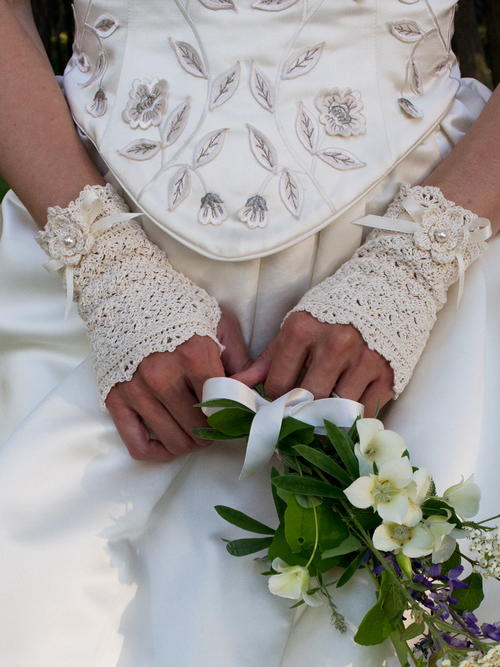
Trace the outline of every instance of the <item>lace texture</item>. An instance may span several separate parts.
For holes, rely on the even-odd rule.
[[[128,220],[118,222],[95,236],[82,213],[82,203],[86,194],[92,191],[97,194],[103,205],[102,213],[95,220],[96,224],[102,217],[129,210],[124,201],[109,184],[105,186],[86,186],[78,198],[65,209],[53,207],[48,210],[48,222],[45,230],[39,234],[38,241],[53,259],[72,267],[75,296],[80,314],[87,326],[95,360],[95,367],[99,392],[103,403],[110,390],[116,383],[130,380],[142,359],[155,352],[171,351],[195,335],[208,336],[222,348],[215,335],[221,312],[215,299],[172,267],[163,251],[151,243],[138,223]]]
[[[351,324],[359,331],[370,349],[375,350],[389,362],[394,372],[394,390],[396,397],[402,392],[410,379],[436,320],[437,313],[445,303],[448,288],[459,279],[459,267],[456,257],[459,252],[466,268],[485,251],[486,242],[473,242],[469,237],[468,226],[477,219],[476,215],[446,199],[438,188],[427,186],[411,187],[404,185],[384,215],[389,218],[409,218],[402,203],[410,195],[422,210],[422,221],[415,234],[374,230],[352,258],[342,265],[336,273],[307,292],[291,312],[306,311],[320,321],[332,324]]]

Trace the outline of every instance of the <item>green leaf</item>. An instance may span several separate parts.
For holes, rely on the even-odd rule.
[[[278,489],[272,482],[271,486],[273,499],[278,517],[281,521],[284,515],[286,508],[286,502],[279,495]],[[271,483],[274,478],[281,476],[279,472],[274,466],[271,470]]]
[[[215,399],[195,404],[194,408],[195,407],[232,408],[237,409],[255,414],[251,409],[244,405],[238,402],[234,401],[230,399]]]
[[[452,523],[455,523],[458,527],[462,523],[458,517],[453,507],[452,507],[442,499],[437,497],[432,497],[425,500],[425,501],[421,506],[424,518],[434,515],[443,516]]]
[[[215,508],[216,512],[224,519],[230,523],[244,530],[255,533],[267,535],[274,535],[275,531],[274,529],[252,518],[240,511],[226,506],[218,505]]]
[[[363,557],[363,552],[360,552],[351,562],[339,579],[336,585],[338,589],[339,588],[345,585],[354,575],[359,568],[361,561]]]
[[[405,628],[405,629],[401,634],[401,639],[404,641],[408,641],[417,637],[421,635],[425,632],[425,622],[420,622],[418,623],[413,623]]]
[[[314,510],[301,507],[297,502],[295,496],[291,495],[288,501],[287,508],[285,512],[285,534],[286,540],[293,553],[297,553],[305,550],[312,551],[316,536]]]
[[[462,581],[469,583],[467,588],[457,589],[453,590],[452,597],[456,599],[458,603],[454,608],[455,610],[460,612],[467,611],[473,611],[478,608],[484,598],[482,577],[479,573],[473,572]]]
[[[406,599],[404,589],[401,583],[393,578],[390,573],[384,570],[381,576],[381,580],[378,597],[378,601],[386,616],[393,626],[394,630],[397,624],[401,622],[403,613],[406,606]]]
[[[196,428],[192,430],[194,436],[201,439],[212,440],[225,440],[236,439],[237,436],[227,435],[215,429],[209,428]]]
[[[295,494],[295,498],[298,504],[302,507],[306,509],[310,509],[313,507],[317,507],[323,503],[323,500],[314,496],[303,496],[299,494]]]
[[[350,485],[351,479],[344,469],[335,462],[331,457],[319,450],[305,445],[296,445],[294,448],[298,454],[304,458],[307,461],[340,482],[346,487]]]
[[[445,574],[451,569],[455,568],[461,564],[461,556],[458,544],[453,553],[448,560],[444,561],[441,565],[442,572]]]
[[[273,537],[266,537],[262,538],[245,538],[231,541],[226,544],[226,549],[231,555],[239,557],[244,556],[261,551],[269,547],[273,541]]]
[[[326,503],[316,509],[319,527],[319,549],[320,553],[326,550],[337,547],[348,537],[348,529],[339,515],[335,514]],[[318,560],[321,560],[320,555]]]
[[[227,435],[235,437],[240,437],[248,435],[254,414],[250,411],[245,411],[234,408],[225,408],[208,417],[207,420],[210,426]]]
[[[275,477],[272,481],[274,485],[283,490],[302,495],[310,495],[328,498],[345,498],[344,493],[336,487],[326,482],[309,477],[302,476],[294,474],[286,474]]]
[[[272,561],[276,557],[280,558],[290,565],[300,565],[304,566],[309,560],[309,554],[305,553],[293,553],[285,537],[284,525],[280,525],[276,532],[272,542],[269,548],[269,557]]]
[[[392,626],[378,601],[364,616],[354,637],[354,641],[360,645],[369,646],[379,644],[389,637],[393,630]]]
[[[396,651],[397,656],[402,667],[410,667],[410,664],[408,660],[408,655],[411,655],[410,650],[406,643],[401,638],[400,628],[392,632],[390,636],[392,644]]]
[[[292,434],[296,434],[302,431],[308,432],[314,434],[314,427],[310,425],[291,417],[286,417],[282,423],[280,432],[279,437],[279,441],[283,440]]]
[[[324,423],[327,434],[330,441],[352,479],[359,477],[359,467],[358,462],[354,453],[352,444],[348,436],[339,428],[331,422],[325,419]]]
[[[361,547],[361,543],[355,536],[349,535],[341,544],[336,547],[331,548],[326,550],[322,552],[321,557],[323,559],[344,555],[356,551]]]

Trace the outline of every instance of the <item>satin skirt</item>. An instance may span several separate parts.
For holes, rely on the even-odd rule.
[[[242,532],[222,521],[213,508],[217,503],[238,508],[275,526],[268,470],[238,482],[244,453],[241,445],[226,441],[163,465],[133,461],[121,443],[110,417],[99,405],[84,329],[75,312],[64,322],[64,298],[59,281],[39,268],[46,258],[33,241],[34,223],[17,198],[11,192],[3,202],[0,248],[0,540],[0,663],[10,667],[304,667],[392,667],[398,664],[388,643],[366,649],[351,641],[358,622],[375,600],[371,582],[361,573],[333,595],[348,621],[348,633],[341,635],[331,625],[327,608],[289,610],[288,601],[269,595],[261,561],[228,556],[221,538],[239,538]],[[500,416],[498,401],[500,394],[500,241],[491,242],[487,254],[467,271],[463,299],[457,308],[456,289],[452,289],[416,372],[404,394],[385,412],[385,423],[405,436],[415,464],[429,469],[440,491],[474,471],[483,493],[481,516],[497,512]],[[492,622],[500,605],[500,593],[490,586],[479,616]],[[414,181],[429,163],[413,165]],[[280,325],[276,317],[267,321],[269,330]],[[226,300],[238,302],[237,294],[226,293]],[[277,282],[270,291],[279,294]]]

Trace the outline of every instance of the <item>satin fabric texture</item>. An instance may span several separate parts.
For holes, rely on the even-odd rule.
[[[0,248],[0,387],[2,444],[0,448],[0,566],[0,661],[8,667],[156,667],[304,667],[394,667],[397,663],[390,646],[361,647],[351,641],[357,624],[375,599],[371,583],[362,573],[334,595],[349,624],[344,636],[332,629],[327,608],[289,610],[287,602],[268,593],[261,561],[229,557],[220,538],[239,538],[240,532],[224,523],[212,509],[216,503],[235,507],[274,525],[268,468],[244,480],[237,480],[245,456],[241,446],[227,441],[161,466],[131,460],[108,415],[99,405],[84,329],[75,312],[64,322],[64,294],[59,279],[40,268],[46,257],[33,241],[34,223],[14,193],[3,200]],[[486,255],[467,271],[463,298],[457,310],[454,287],[408,388],[386,413],[386,426],[399,431],[406,439],[415,464],[429,468],[440,490],[474,471],[483,492],[482,517],[496,512],[500,417],[498,410],[500,355],[497,342],[500,329],[500,242],[493,240]],[[382,212],[400,181],[418,182],[463,134],[482,108],[486,95],[479,85],[468,81],[441,126],[365,200],[353,206],[335,225],[274,256],[235,264],[205,260],[161,232],[155,224],[145,221],[146,230],[168,253],[172,263],[237,313],[254,354],[277,330],[283,315],[308,287],[333,271],[361,242],[361,230],[350,222],[366,214]],[[491,590],[479,615],[492,621],[500,602],[497,591]]]

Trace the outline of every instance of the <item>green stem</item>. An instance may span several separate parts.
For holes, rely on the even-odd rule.
[[[500,514],[498,514],[496,515],[480,521],[475,523],[477,523],[479,525],[483,524],[496,519],[499,518],[500,518]]]
[[[318,546],[319,542],[319,528],[316,508],[317,507],[313,506],[314,519],[315,523],[315,542],[313,550],[311,555],[305,567],[307,570],[314,559]]]

